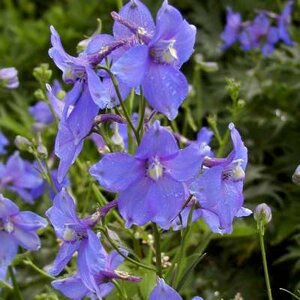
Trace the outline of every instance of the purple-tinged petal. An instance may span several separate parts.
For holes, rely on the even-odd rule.
[[[182,297],[171,287],[165,283],[165,282],[162,278],[158,278],[157,283],[157,284],[150,294],[149,300],[182,300]]]
[[[31,106],[28,110],[31,115],[34,119],[35,121],[44,124],[50,124],[54,119],[48,104],[43,101],[38,101],[35,105]]]
[[[14,226],[14,231],[13,229],[12,235],[16,240],[19,245],[28,250],[32,250],[34,251],[39,249],[41,245],[41,244],[40,240],[38,236],[35,232],[29,231],[18,226]]]
[[[126,223],[126,227],[130,227],[134,224],[140,226],[145,224],[151,220],[155,213],[156,209],[153,207],[151,202],[154,198],[149,198],[149,194],[154,182],[147,177],[142,177],[142,178],[132,183],[127,189],[123,191],[119,194],[118,207],[121,214]]]
[[[91,54],[100,52],[103,48],[114,42],[115,42],[115,38],[111,35],[107,34],[98,34],[94,36],[93,36],[87,46],[84,52],[86,54]]]
[[[65,296],[72,299],[76,300],[80,300],[88,295],[89,291],[84,284],[80,278],[80,276],[76,274],[76,275],[69,277],[52,281],[51,285],[57,290],[59,291]]]
[[[86,67],[86,72],[87,74],[89,91],[93,101],[100,109],[105,109],[109,103],[110,101],[109,95],[102,82],[96,73],[92,68],[88,67]]]
[[[111,69],[113,73],[118,79],[120,81],[132,88],[138,87],[142,82],[149,64],[148,58],[148,54],[149,48],[145,45],[139,45],[131,48],[122,55],[113,65]]]
[[[3,266],[5,267],[0,267],[0,281],[6,281],[7,267],[8,266]]]
[[[7,139],[4,135],[4,134],[0,132],[0,155],[5,154],[6,152],[5,148],[9,143]]]
[[[108,254],[106,268],[108,270],[114,270],[118,268],[118,266],[124,262],[124,257],[119,254],[115,249]],[[122,249],[119,251],[123,251],[121,252],[125,255],[129,254],[128,253],[128,252]]]
[[[138,0],[130,0],[121,10],[119,13],[121,17],[133,23],[138,27],[142,28],[151,34],[155,29],[155,25],[153,19],[149,10],[143,3]],[[132,32],[127,28],[123,25],[115,21],[113,28],[113,32],[116,39],[120,39],[132,36]]]
[[[101,161],[94,165],[90,169],[90,174],[97,179],[101,186],[112,192],[119,192],[124,190],[133,182],[139,178],[144,176],[145,169],[142,162],[136,159],[128,154],[124,153],[114,153],[105,155]]]
[[[80,239],[73,242],[63,242],[59,249],[59,250],[54,261],[48,270],[48,273],[54,276],[56,276],[62,272],[62,271],[71,259],[73,255],[78,249],[81,243]]]
[[[4,68],[0,69],[0,86],[4,86],[6,88],[10,89],[14,89],[18,87],[19,86],[18,71],[13,67],[9,67],[11,68]]]
[[[0,247],[0,267],[4,267],[9,265],[12,261],[13,260],[17,253],[18,246],[15,240],[11,235],[6,232],[2,231],[0,231],[0,242],[1,240]]]
[[[152,204],[148,203],[148,207],[152,207],[154,214],[150,221],[157,223],[161,228],[168,229],[172,225],[171,222],[179,213],[184,204],[186,197],[185,189],[183,184],[166,175],[162,177],[154,183],[152,185],[146,200],[150,202],[150,200]]]
[[[47,220],[34,213],[30,211],[21,211],[20,213],[12,217],[13,221],[14,224],[21,228],[25,230],[34,231],[47,226]]]
[[[210,129],[206,127],[202,127],[198,133],[197,136],[197,143],[201,144],[205,143],[203,144],[209,145],[214,134]]]
[[[192,144],[184,149],[179,151],[177,155],[169,160],[162,162],[167,171],[170,176],[176,180],[184,182],[192,179],[200,172],[203,160],[205,156],[209,153],[210,149],[207,145],[203,147],[196,144]]]
[[[244,207],[241,207],[235,216],[238,217],[243,217],[248,216],[252,214],[252,211],[251,210]]]
[[[173,135],[169,130],[164,127],[160,126],[159,121],[155,121],[145,134],[138,148],[137,149],[135,157],[139,159],[145,159],[157,156],[161,158],[168,157],[177,154],[179,149],[176,140]]]
[[[5,218],[8,216],[10,216],[15,215],[19,213],[19,209],[17,205],[10,200],[2,196],[4,195],[0,194],[0,218]]]
[[[54,91],[50,85],[48,83],[46,86],[48,93],[47,91],[47,95],[51,105],[54,112],[60,121],[62,119],[65,103],[57,98]]]
[[[53,206],[47,210],[45,214],[49,219],[55,230],[57,235],[62,239],[64,234],[65,225],[81,225],[79,218],[77,217],[75,205],[74,201],[67,192],[63,189],[60,193],[57,194],[53,201]]]
[[[188,93],[188,83],[185,77],[181,72],[170,65],[162,64],[151,63],[148,71],[146,75],[142,84],[145,97],[151,106],[156,110],[160,112],[166,116],[169,120],[173,120],[177,116],[179,107],[182,103],[186,97]]]

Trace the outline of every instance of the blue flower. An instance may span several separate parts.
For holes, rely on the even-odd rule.
[[[21,212],[17,206],[10,200],[4,197],[0,193],[0,241],[1,239],[0,248],[0,268],[4,274],[5,273],[5,269],[12,261],[17,254],[18,246],[20,246],[28,250],[35,251],[40,248],[40,240],[36,232],[38,230],[45,227],[47,224],[46,220],[32,212],[28,211]]]
[[[291,21],[291,17],[292,11],[293,1],[288,1],[284,8],[282,12],[278,17],[278,30],[279,38],[286,44],[290,46],[292,46],[293,45],[293,41],[291,39],[288,30],[289,25],[290,27]]]
[[[106,154],[100,162],[91,167],[90,174],[95,177],[104,188],[112,192],[118,192],[118,207],[121,214],[126,222],[126,226],[137,225],[142,225],[150,221],[157,223],[163,228],[169,228],[171,225],[171,221],[179,212],[183,205],[186,198],[186,183],[195,177],[200,170],[203,159],[209,150],[209,146],[201,147],[196,144],[191,145],[182,150],[180,150],[172,133],[165,128],[160,126],[159,121],[156,121],[144,136],[134,156],[124,153],[118,153]]]
[[[19,85],[18,75],[18,71],[13,67],[9,67],[11,68],[4,68],[0,69],[0,86],[2,86],[9,89],[14,89],[18,87]]]
[[[33,203],[35,197],[31,194],[32,190],[38,188],[43,182],[43,181],[38,172],[30,162],[21,159],[19,152],[15,152],[7,161],[6,165],[0,163],[0,188],[7,189],[16,193],[26,202]]]
[[[70,260],[75,252],[78,251],[78,264],[79,272],[85,272],[89,265],[96,264],[100,266],[104,264],[104,259],[102,254],[95,258],[89,256],[90,248],[93,248],[93,240],[97,239],[96,235],[90,228],[95,225],[98,219],[98,215],[93,216],[96,218],[90,218],[87,220],[78,218],[76,213],[74,201],[64,189],[59,193],[57,194],[53,201],[53,206],[47,210],[46,214],[54,228],[57,236],[62,242],[61,246],[55,259],[52,265],[48,270],[50,274],[57,275],[61,272]]]
[[[7,139],[4,134],[0,132],[0,155],[6,154],[6,152],[5,148],[9,143]]]
[[[120,58],[112,67],[112,71],[120,81],[131,87],[136,88],[141,85],[146,99],[153,108],[167,116],[170,120],[174,119],[178,113],[178,109],[188,93],[188,84],[186,78],[179,70],[183,63],[187,61],[193,52],[196,32],[196,28],[183,19],[179,11],[164,1],[162,6],[158,12],[155,25],[150,13],[146,7],[138,0],[130,0],[122,9],[119,14],[113,12],[112,14],[115,20],[114,29],[114,37],[120,37],[135,38],[135,42],[129,50],[124,53]]]
[[[202,217],[210,227],[213,232],[222,233],[231,233],[232,229],[232,224],[234,217],[240,217],[250,215],[251,211],[242,207],[244,201],[243,190],[243,184],[245,176],[245,171],[248,159],[247,150],[242,140],[240,135],[232,123],[228,126],[231,132],[231,137],[233,145],[233,149],[227,157],[222,159],[214,158],[207,158],[203,165],[207,166],[203,170],[202,174],[191,184],[190,188],[201,207],[195,210],[196,217]],[[185,219],[187,219],[188,211],[185,211]]]
[[[225,50],[231,46],[237,41],[238,41],[240,32],[242,28],[242,22],[241,15],[238,13],[233,12],[232,8],[227,8],[226,23],[224,30],[221,35],[221,40],[222,38],[223,44],[222,49]]]

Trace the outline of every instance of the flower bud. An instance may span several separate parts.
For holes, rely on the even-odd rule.
[[[15,139],[14,143],[17,148],[22,151],[27,151],[31,152],[33,144],[26,138],[22,136],[18,135],[17,135]]]
[[[271,209],[267,204],[263,203],[257,206],[254,213],[254,219],[257,221],[261,221],[264,223],[262,224],[267,224],[271,221],[272,217],[272,214]]]
[[[299,164],[295,171],[292,177],[292,180],[296,185],[300,185],[300,166]]]
[[[49,68],[49,65],[45,63],[43,63],[36,67],[34,68],[33,73],[34,77],[41,83],[45,83],[49,82],[52,76],[52,72]]]
[[[48,156],[48,151],[46,147],[44,145],[40,144],[39,146],[38,144],[37,151],[38,155],[43,159],[46,159]]]
[[[18,87],[19,85],[18,75],[18,71],[14,68],[13,67],[9,68],[4,68],[0,69],[0,86],[2,86],[9,89],[14,89]]]

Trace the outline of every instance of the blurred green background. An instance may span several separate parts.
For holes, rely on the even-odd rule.
[[[249,151],[250,164],[248,168],[245,193],[247,207],[254,208],[257,203],[265,202],[273,208],[273,219],[266,234],[268,259],[275,299],[292,299],[288,295],[279,291],[280,286],[293,291],[300,288],[300,188],[291,182],[291,177],[300,159],[300,1],[296,1],[293,10],[293,24],[290,29],[294,41],[299,42],[293,47],[279,46],[272,56],[264,59],[259,52],[245,53],[236,45],[225,53],[220,52],[220,37],[225,21],[225,10],[228,5],[242,14],[244,20],[253,18],[257,9],[264,9],[279,12],[284,6],[284,1],[206,0],[169,0],[170,4],[178,7],[189,21],[197,26],[198,31],[195,55],[188,64],[183,67],[193,85],[195,95],[187,100],[185,105],[189,110],[192,120],[184,130],[188,137],[194,137],[198,128],[207,124],[207,117],[215,114],[222,132],[231,120],[229,111],[231,100],[225,88],[227,78],[234,78],[241,82],[242,89],[240,95],[244,105],[242,112],[235,120],[236,126],[241,132]],[[110,32],[112,21],[109,13],[117,8],[120,1],[108,0],[0,0],[0,67],[15,66],[19,71],[20,87],[12,93],[1,91],[0,98],[0,129],[13,141],[15,134],[26,134],[30,130],[32,122],[27,114],[27,107],[36,101],[32,92],[39,87],[32,74],[32,69],[41,63],[49,63],[55,77],[60,78],[60,73],[48,57],[50,24],[54,25],[60,34],[67,52],[76,55],[76,44],[97,29],[97,17],[102,20],[103,32]],[[196,279],[190,289],[197,295],[196,291],[206,299],[233,299],[236,293],[240,292],[244,299],[258,300],[264,299],[265,289],[258,241],[254,222],[250,216],[248,220],[238,222],[235,233],[213,241],[207,250],[207,255],[197,268]],[[208,72],[200,62],[197,54],[201,54],[204,61],[214,62],[218,63],[218,71]],[[161,0],[144,1],[155,14],[161,4]]]

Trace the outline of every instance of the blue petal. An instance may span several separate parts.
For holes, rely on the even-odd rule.
[[[154,109],[163,114],[170,120],[172,120],[177,116],[179,108],[184,100],[188,94],[188,83],[184,75],[177,69],[170,65],[151,63],[148,71],[146,75],[142,84],[145,97],[149,103]]]
[[[166,284],[164,280],[162,278],[158,278],[158,280],[157,284],[150,294],[149,300],[182,300],[182,298],[173,288]]]
[[[0,267],[4,267],[9,265],[12,261],[16,255],[17,253],[18,246],[15,240],[11,235],[6,232],[2,231],[0,231],[0,241],[1,239],[0,248]]]
[[[177,154],[179,149],[176,140],[173,135],[169,130],[164,127],[160,126],[159,121],[155,121],[151,127],[145,134],[136,152],[135,156],[139,159],[143,159],[152,158],[156,156],[162,158],[166,158],[173,155]]]
[[[80,245],[81,241],[77,240],[78,241],[70,242],[63,242],[63,243],[60,247],[56,257],[54,261],[48,270],[49,274],[56,276],[60,273],[61,273],[64,268],[71,259],[73,255],[78,249]]]
[[[209,153],[209,147],[202,147],[196,144],[192,144],[184,149],[179,151],[177,155],[169,160],[163,162],[163,164],[166,168],[168,173],[176,180],[181,181],[187,181],[193,179],[200,171],[204,157]]]
[[[76,275],[69,277],[53,281],[52,282],[51,284],[54,288],[58,290],[67,297],[72,298],[70,299],[80,300],[86,296],[89,292],[89,291],[85,286],[80,278],[80,276],[76,274]]]
[[[102,82],[96,73],[92,68],[88,67],[86,67],[86,71],[88,80],[88,85],[89,91],[94,102],[100,109],[105,109],[110,101],[109,95]]]
[[[119,13],[121,17],[133,23],[138,27],[142,27],[144,29],[149,33],[153,33],[155,29],[155,25],[151,14],[147,7],[143,3],[138,0],[130,0],[121,10]],[[121,24],[116,21],[113,26],[113,32],[116,39],[121,39],[132,36],[132,32],[128,28]]]
[[[112,35],[106,34],[98,34],[94,36],[93,36],[87,46],[84,52],[86,54],[91,54],[100,52],[102,48],[114,42],[115,40],[115,39]]]
[[[33,231],[28,231],[15,225],[12,235],[16,240],[19,245],[28,250],[37,250],[40,248],[41,244],[40,240],[37,234]]]
[[[90,169],[90,174],[96,178],[100,184],[106,189],[113,192],[118,192],[124,190],[133,182],[138,178],[143,177],[145,170],[143,166],[143,163],[128,154],[124,153],[113,153],[105,155],[101,161],[94,165]]]
[[[19,213],[19,209],[18,206],[9,199],[2,196],[4,195],[0,194],[0,218],[3,219],[9,216],[18,214]]]
[[[124,261],[124,257],[119,254],[116,250],[114,250],[110,252],[107,258],[107,265],[106,269],[113,271],[114,270],[118,268],[120,264],[122,264]],[[122,250],[120,251],[124,252],[126,251]],[[127,252],[123,254],[127,255]]]
[[[148,56],[148,47],[145,45],[139,45],[131,48],[122,55],[112,66],[111,70],[116,77],[122,82],[132,88],[138,87],[141,83],[144,77],[149,65]]]
[[[25,230],[37,230],[41,228],[43,228],[47,226],[47,220],[34,213],[30,211],[23,211],[13,217],[13,221],[16,225]]]
[[[53,206],[47,210],[45,214],[49,219],[55,230],[57,235],[62,239],[63,237],[63,233],[65,229],[65,225],[76,225],[80,226],[81,224],[79,219],[77,216],[76,211],[75,204],[73,200],[67,192],[63,189],[60,193],[57,194],[53,201]]]
[[[197,142],[200,144],[204,144],[202,143],[209,145],[214,134],[210,129],[206,127],[202,127],[198,133],[197,136]]]

